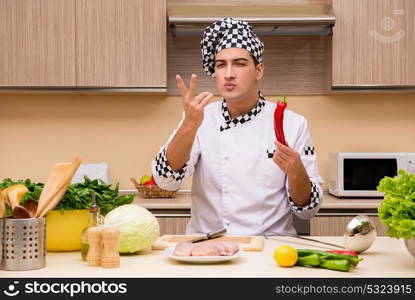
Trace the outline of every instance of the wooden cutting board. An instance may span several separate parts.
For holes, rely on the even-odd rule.
[[[238,244],[244,251],[262,251],[264,244],[264,236],[222,236],[213,240],[220,241],[225,241],[234,242]],[[197,235],[164,235],[159,237],[157,241],[152,245],[152,250],[163,250],[166,248],[173,247],[177,244],[181,242],[189,241],[197,237]]]

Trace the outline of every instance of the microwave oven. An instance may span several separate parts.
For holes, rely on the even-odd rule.
[[[338,197],[355,197],[382,198],[383,194],[376,189],[381,179],[386,176],[393,177],[396,175],[398,170],[402,169],[410,173],[415,173],[415,153],[399,152],[335,152],[329,154],[329,193]]]

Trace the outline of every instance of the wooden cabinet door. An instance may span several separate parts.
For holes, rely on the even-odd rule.
[[[160,235],[169,234],[181,234],[181,235],[185,234],[186,226],[190,219],[190,217],[169,217],[157,216],[157,219],[160,225]]]
[[[0,86],[47,86],[52,87],[75,86],[75,0],[0,0]]]
[[[388,87],[411,86],[415,85],[415,57],[414,53],[415,45],[415,1],[411,0],[333,0],[333,7],[336,18],[333,35],[333,44],[332,87],[381,86]]]
[[[166,88],[166,76],[166,5],[165,0],[76,0],[76,55],[77,85],[81,87],[129,87]]]
[[[320,216],[318,215],[310,220],[310,236],[343,236],[346,229],[348,223],[352,220],[355,215],[351,216],[337,215],[328,215]],[[381,222],[377,216],[372,216],[368,216],[373,222],[376,228],[378,236],[385,236],[387,230],[385,226]]]

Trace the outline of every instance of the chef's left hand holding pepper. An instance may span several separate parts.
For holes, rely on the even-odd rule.
[[[277,148],[274,154],[273,159],[276,164],[280,167],[282,171],[288,174],[297,172],[304,169],[301,159],[300,154],[296,151],[288,146],[286,146],[276,140],[275,140],[274,144],[275,144]]]
[[[311,186],[309,177],[303,164],[301,158],[300,154],[295,150],[275,140],[274,144],[275,144],[277,148],[273,156],[273,161],[279,166],[281,170],[287,174],[290,193],[291,198],[296,205],[304,206],[309,204],[310,200]]]

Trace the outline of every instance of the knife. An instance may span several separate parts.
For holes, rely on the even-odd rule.
[[[278,235],[281,236],[287,236],[296,238],[309,241],[320,243],[326,245],[343,249],[347,249],[343,246],[339,245],[314,239],[308,238],[302,236],[296,235]],[[264,237],[267,239],[271,237],[273,236],[266,233],[263,233]]]
[[[210,232],[205,235],[195,238],[189,241],[192,243],[197,243],[205,240],[212,239],[222,236],[225,232],[226,234],[226,228],[211,232]]]

